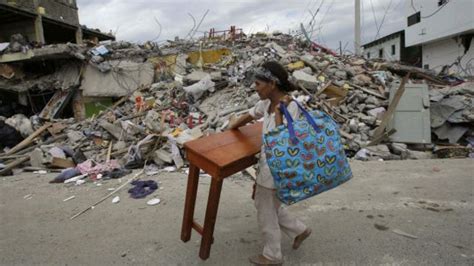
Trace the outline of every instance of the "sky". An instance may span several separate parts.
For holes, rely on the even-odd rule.
[[[340,40],[342,47],[349,51],[353,51],[354,43],[354,0],[242,0],[238,1],[220,0],[196,0],[192,1],[180,0],[169,1],[157,0],[76,0],[79,9],[80,23],[91,28],[98,28],[105,32],[114,32],[117,39],[141,43],[150,40],[160,42],[173,39],[176,35],[182,38],[188,36],[194,25],[193,16],[197,24],[204,18],[194,37],[200,37],[211,28],[218,30],[227,30],[232,25],[243,29],[244,33],[268,32],[279,31],[286,33],[299,31],[300,23],[304,23],[307,30],[313,28],[312,39],[318,43],[333,49],[338,49]],[[361,0],[361,12],[362,44],[367,43],[375,39],[392,33],[404,28],[406,21],[404,0]],[[311,27],[309,23],[312,18],[310,12],[316,15]]]

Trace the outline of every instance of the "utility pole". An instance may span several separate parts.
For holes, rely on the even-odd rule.
[[[360,51],[361,41],[361,35],[360,16],[360,0],[355,0],[355,35],[354,50],[356,55],[361,55],[361,49]]]

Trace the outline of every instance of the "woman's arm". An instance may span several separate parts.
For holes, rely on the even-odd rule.
[[[230,129],[236,129],[240,127],[245,125],[254,120],[254,119],[251,115],[247,113],[237,118],[234,117],[236,116],[231,116],[230,119],[228,127]]]

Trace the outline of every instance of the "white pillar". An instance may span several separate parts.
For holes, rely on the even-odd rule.
[[[356,55],[361,55],[361,48],[360,50],[361,44],[361,35],[360,16],[360,0],[355,0],[355,35],[354,50]]]

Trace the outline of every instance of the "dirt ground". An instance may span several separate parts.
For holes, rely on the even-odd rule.
[[[110,198],[92,210],[73,220],[69,218],[107,194],[109,189],[117,187],[128,179],[103,181],[99,184],[87,183],[80,186],[48,183],[56,174],[41,175],[24,173],[16,176],[0,178],[0,265],[248,265],[248,257],[260,252],[262,247],[256,221],[256,211],[250,198],[252,182],[249,178],[241,174],[228,178],[224,183],[210,258],[202,262],[198,256],[200,237],[195,231],[190,242],[184,244],[180,239],[180,234],[185,195],[186,175],[181,173],[166,173],[144,178],[156,180],[162,187],[146,199],[135,200],[128,196],[128,186],[118,193],[122,201],[114,205]],[[474,160],[470,159],[374,162],[351,162],[355,178],[338,188],[292,206],[290,210],[313,229],[313,235],[296,251],[291,250],[291,240],[286,238],[282,244],[285,264],[293,265],[474,265]],[[203,219],[210,178],[204,176],[200,181],[196,214],[199,221]],[[145,203],[154,196],[162,200],[159,205],[149,206]],[[62,200],[72,196],[76,197],[66,202]]]

